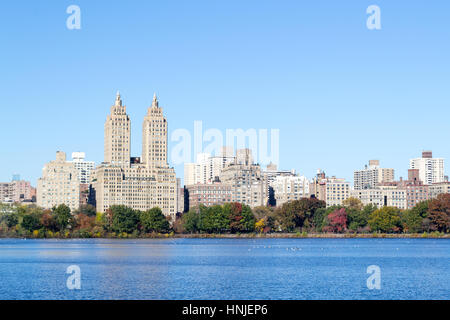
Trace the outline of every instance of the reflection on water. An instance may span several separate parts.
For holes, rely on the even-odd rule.
[[[0,241],[0,299],[448,299],[450,290],[450,240],[444,239],[163,239],[129,240],[4,240]],[[68,290],[66,286],[66,268],[70,265],[78,265],[81,269],[81,290]],[[369,265],[378,265],[381,269],[381,290],[369,290],[366,284],[367,276],[366,270]]]

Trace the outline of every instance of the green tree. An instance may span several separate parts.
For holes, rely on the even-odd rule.
[[[163,214],[160,208],[156,207],[149,210],[140,213],[140,221],[143,228],[145,232],[167,232],[170,228],[169,222]]]
[[[430,201],[423,201],[416,204],[413,208],[409,210],[405,210],[402,215],[402,221],[404,230],[410,233],[415,233],[423,231],[423,223],[424,219],[428,216],[428,209]]]
[[[12,228],[19,224],[19,217],[17,213],[16,212],[12,212],[5,215],[4,220],[8,228]]]
[[[377,208],[376,206],[372,204],[368,204],[361,209],[363,210],[357,210],[357,209],[353,207],[348,209],[348,217],[349,229],[356,232],[357,231],[364,228],[368,225],[368,221],[370,216]]]
[[[199,213],[200,209],[198,207],[190,209],[187,213],[185,213],[182,217],[182,223],[185,230],[190,233],[195,233],[199,232],[199,223],[200,217]]]
[[[139,219],[139,215],[137,211],[133,209],[123,205],[114,205],[109,208],[108,214],[111,218],[111,229],[115,232],[123,233],[123,232],[127,233],[131,233],[138,229]]]
[[[55,220],[59,230],[61,231],[66,229],[71,222],[72,221],[72,217],[70,208],[66,205],[62,204],[52,209]]]
[[[396,232],[400,231],[401,227],[400,210],[394,207],[382,207],[382,208],[375,210],[370,216],[368,223],[372,231],[388,233]]]
[[[199,223],[200,231],[211,233],[221,233],[227,231],[229,228],[230,220],[228,216],[224,212],[223,207],[219,205],[217,205],[204,209],[201,213]]]
[[[21,224],[24,229],[31,232],[35,230],[37,230],[41,228],[42,226],[40,222],[40,218],[38,215],[34,214],[29,214],[24,216]]]

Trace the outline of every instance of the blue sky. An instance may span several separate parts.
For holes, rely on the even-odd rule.
[[[379,159],[382,166],[396,168],[396,177],[406,176],[409,159],[420,155],[422,149],[431,149],[436,157],[450,158],[450,132],[448,128],[450,99],[450,1],[263,1],[80,1],[16,1],[2,1],[0,8],[0,87],[1,107],[0,130],[2,145],[0,149],[0,181],[9,181],[14,172],[35,183],[44,164],[55,158],[55,151],[86,151],[88,160],[103,161],[103,126],[116,92],[120,90],[132,122],[132,155],[141,155],[141,122],[155,91],[168,119],[170,132],[178,128],[193,130],[194,120],[202,120],[204,129],[280,128],[280,167],[297,171],[311,178],[320,167],[328,174],[353,180],[353,171],[364,166],[369,159]],[[81,7],[81,30],[68,30],[66,9],[71,3]],[[381,30],[368,30],[366,8],[374,3],[381,8]],[[176,165],[177,176],[183,177],[183,168]]]

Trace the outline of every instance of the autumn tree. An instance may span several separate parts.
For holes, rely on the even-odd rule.
[[[241,232],[249,232],[254,231],[255,223],[255,219],[251,210],[249,206],[238,203],[233,203],[229,204],[224,204],[224,212],[227,213],[230,220],[230,230],[232,233]]]
[[[59,226],[54,215],[53,215],[51,211],[47,210],[45,211],[44,211],[40,219],[41,225],[47,230],[54,232],[59,230]]]
[[[353,197],[346,198],[348,199],[343,200],[342,205],[346,208],[352,210],[360,211],[362,210],[364,206],[362,202],[357,198]]]
[[[439,195],[429,203],[428,213],[428,217],[430,221],[430,226],[431,230],[435,231],[444,232],[450,232],[450,194],[441,194]]]
[[[278,210],[278,217],[281,221],[281,224],[284,230],[288,231],[292,231],[296,228],[300,228],[304,227],[308,229],[313,227],[314,223],[314,216],[317,210],[326,206],[325,202],[314,198],[302,198],[302,199],[284,203],[280,210]]]
[[[339,233],[345,232],[347,229],[347,213],[345,208],[341,208],[334,211],[327,216],[326,221],[326,226],[322,229],[326,232],[330,232]]]

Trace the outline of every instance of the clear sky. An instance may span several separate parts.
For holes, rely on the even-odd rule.
[[[450,85],[450,1],[333,1],[200,0],[184,1],[34,1],[8,0],[0,3],[0,88],[1,116],[0,181],[9,181],[14,172],[35,184],[45,163],[54,159],[56,150],[86,152],[88,160],[103,161],[103,125],[116,93],[119,89],[132,121],[132,155],[141,155],[142,121],[155,91],[168,119],[170,132],[178,128],[193,130],[194,120],[202,120],[204,129],[280,128],[280,168],[293,169],[311,178],[320,167],[328,174],[353,180],[353,170],[362,168],[369,159],[379,159],[382,166],[396,168],[396,177],[406,176],[409,159],[420,155],[423,149],[432,149],[435,157],[450,159]],[[81,9],[81,30],[68,30],[66,7],[76,3]],[[381,8],[381,30],[368,30],[366,8],[374,3]],[[183,165],[176,167],[178,177],[183,177]]]

